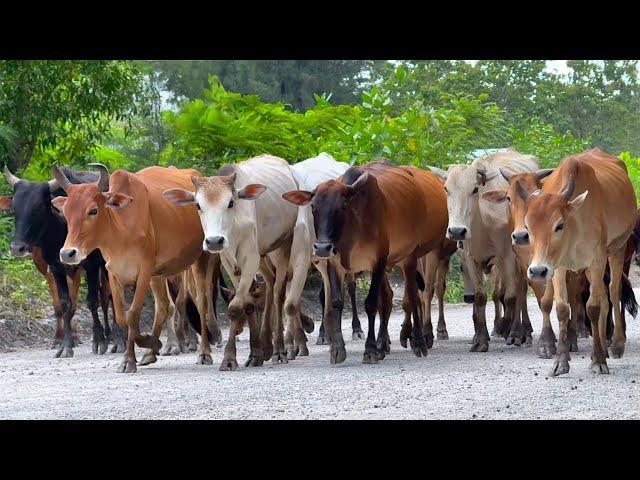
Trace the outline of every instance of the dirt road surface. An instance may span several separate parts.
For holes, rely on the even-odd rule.
[[[572,353],[571,372],[558,378],[547,377],[554,360],[538,358],[534,348],[506,346],[504,340],[492,338],[489,353],[470,353],[468,343],[473,333],[470,305],[447,305],[446,314],[450,341],[436,341],[427,358],[418,358],[408,349],[402,349],[398,341],[402,314],[395,309],[390,322],[391,354],[377,365],[362,365],[363,340],[351,341],[350,319],[346,314],[343,323],[348,355],[345,363],[334,366],[329,365],[328,347],[315,345],[317,330],[310,336],[310,355],[278,366],[268,362],[262,367],[229,372],[218,371],[223,349],[214,349],[214,366],[195,365],[196,353],[160,358],[156,364],[138,368],[138,374],[115,373],[122,354],[93,355],[88,340],[75,350],[75,358],[53,359],[53,349],[27,348],[0,355],[0,418],[5,419],[602,419],[640,419],[640,321],[627,318],[627,351],[622,359],[608,359],[611,375],[596,375],[589,372],[591,339],[579,339],[579,352]],[[534,329],[534,346],[541,324],[541,315],[534,300],[529,298],[529,309]],[[248,331],[246,327],[238,342],[238,360],[243,363],[248,354]],[[491,330],[493,311],[490,307],[489,326]],[[636,296],[640,299],[640,289],[635,288]]]

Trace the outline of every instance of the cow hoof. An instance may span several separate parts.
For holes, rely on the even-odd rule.
[[[73,348],[71,347],[64,347],[59,349],[56,353],[55,357],[58,358],[69,358],[74,356]]]
[[[272,358],[273,354],[273,347],[269,344],[268,346],[263,348],[263,352],[264,360],[267,361]]]
[[[330,364],[339,364],[344,362],[346,358],[346,350],[343,345],[339,346],[335,345],[332,345],[330,355]]]
[[[199,354],[197,358],[196,364],[203,365],[212,365],[213,361],[211,355],[206,353],[204,354]]]
[[[524,337],[523,342],[526,347],[528,347],[532,346],[533,342],[533,338],[531,334],[532,333],[526,333]]]
[[[569,351],[572,352],[577,352],[579,351],[578,348],[577,338],[572,338],[569,343]]]
[[[426,357],[428,353],[428,346],[426,341],[420,330],[420,335],[412,335],[409,340],[410,340],[410,345],[411,349],[416,356],[419,357],[423,356]]]
[[[236,360],[234,359],[223,359],[223,360],[219,368],[220,371],[234,371],[238,370],[238,364]]]
[[[183,341],[178,340],[178,344],[179,350],[181,354],[187,353],[187,346],[185,342]]]
[[[287,355],[283,348],[282,350],[278,350],[274,352],[271,358],[273,364],[286,363],[288,363],[287,356]]]
[[[246,367],[258,367],[263,365],[264,361],[264,360],[263,356],[259,355],[250,354],[247,360],[244,365]]]
[[[297,347],[295,348],[287,348],[286,351],[286,356],[287,360],[295,360],[296,357],[298,352],[298,348]]]
[[[390,353],[390,346],[388,342],[384,341],[378,341],[376,344],[376,349],[378,352],[380,357],[382,354],[382,358],[379,359],[383,359],[385,355],[386,354]]]
[[[134,361],[124,360],[119,366],[117,370],[118,373],[136,373],[137,371],[136,363]]]
[[[550,376],[557,376],[568,373],[570,369],[568,355],[563,354],[556,358],[554,365],[549,375]]]
[[[522,342],[521,343],[521,339],[519,335],[515,335],[511,334],[507,337],[506,341],[506,345],[514,345],[518,347],[520,347]]]
[[[555,344],[550,344],[552,345],[538,345],[537,349],[537,353],[539,357],[547,359],[553,358],[556,354],[557,350]]]
[[[425,334],[423,331],[423,335],[426,342],[427,348],[430,349],[433,347],[434,340],[434,336],[432,332],[431,331],[427,331]]]
[[[475,337],[471,347],[469,351],[472,352],[487,352],[488,350],[488,338],[486,337],[476,336],[478,337]]]
[[[360,331],[353,331],[352,334],[352,340],[361,340],[365,338],[364,334],[362,330],[358,330]]]
[[[606,361],[600,362],[596,361],[592,361],[590,368],[590,369],[593,373],[604,374],[608,374],[610,373],[608,367],[606,363]]]
[[[303,330],[307,333],[310,334],[314,331],[314,323],[312,319],[305,315],[301,315],[300,317]]]
[[[157,360],[156,353],[152,351],[146,351],[143,355],[142,359],[139,363],[139,365],[143,366],[151,364],[157,362]]]
[[[363,357],[363,364],[377,364],[379,359],[377,351],[365,351]]]
[[[319,335],[316,342],[316,345],[329,345],[329,342],[327,338],[323,335]]]
[[[301,344],[297,346],[298,350],[298,356],[309,356],[309,352],[308,348],[306,344]]]
[[[110,351],[112,353],[124,353],[126,349],[126,345],[124,343],[116,342],[112,347]]]
[[[400,343],[403,348],[407,348],[407,341],[410,337],[412,333],[412,330],[410,326],[406,327],[405,328],[405,324],[403,324],[400,334]]]
[[[445,328],[445,330],[438,330],[437,333],[437,339],[440,340],[449,340],[448,332]]]
[[[93,340],[92,343],[92,351],[94,354],[98,354],[102,355],[105,354],[108,348],[108,344],[106,338],[101,338],[103,339]]]
[[[198,342],[196,341],[189,341],[187,344],[187,351],[190,352],[194,352],[198,350]]]
[[[624,343],[620,344],[614,342],[610,348],[611,348],[611,354],[614,359],[622,358],[623,355],[625,350],[625,345]]]
[[[181,352],[180,346],[178,344],[171,342],[172,343],[167,342],[160,351],[160,355],[164,356],[173,355],[179,355]]]

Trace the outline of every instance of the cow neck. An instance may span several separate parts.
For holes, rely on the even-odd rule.
[[[345,215],[345,223],[342,234],[337,246],[337,249],[340,254],[342,266],[349,271],[351,263],[351,255],[355,247],[364,240],[370,238],[373,231],[366,232],[365,226],[375,226],[375,221],[371,221],[369,217],[371,213],[366,207],[369,202],[370,192],[368,188],[367,190],[359,193],[349,202]],[[357,212],[364,212],[358,216]]]
[[[50,206],[47,212],[48,212],[43,223],[39,226],[40,232],[37,238],[34,242],[34,246],[40,247],[44,251],[51,247],[52,247],[58,250],[62,247],[65,241],[67,233],[67,229],[66,222],[60,218],[57,217],[53,211],[54,206]]]

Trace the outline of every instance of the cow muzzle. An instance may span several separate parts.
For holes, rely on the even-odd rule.
[[[515,231],[511,234],[512,240],[512,244],[515,245],[529,245],[529,235],[527,231]]]
[[[465,240],[469,238],[468,229],[465,227],[449,227],[446,234],[447,238],[457,241],[461,241]]]
[[[69,248],[61,249],[59,254],[61,262],[67,264],[74,265],[79,263],[85,258],[80,253],[78,249],[73,247]]]
[[[24,257],[30,254],[30,250],[25,243],[21,242],[12,241],[10,245],[10,250],[12,254],[18,257]]]
[[[539,281],[547,281],[553,277],[553,269],[546,265],[542,264],[529,265],[527,272],[528,279]]]
[[[203,244],[205,251],[214,252],[218,252],[222,250],[227,244],[226,240],[224,236],[211,236],[205,238]]]
[[[327,258],[331,257],[334,253],[334,245],[330,242],[316,242],[313,246],[313,250],[314,255],[320,258]]]

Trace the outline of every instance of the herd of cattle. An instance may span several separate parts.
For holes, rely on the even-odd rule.
[[[466,301],[473,304],[474,333],[471,352],[487,352],[489,344],[486,316],[485,275],[492,281],[495,312],[493,336],[503,336],[509,345],[533,344],[526,299],[528,287],[533,289],[544,317],[537,345],[538,356],[555,359],[552,375],[566,374],[579,334],[593,336],[591,370],[608,374],[607,356],[622,357],[625,347],[625,309],[635,317],[638,308],[627,275],[640,238],[636,197],[623,162],[597,148],[564,158],[555,169],[539,170],[537,158],[510,149],[477,159],[470,164],[449,165],[447,171],[395,165],[384,160],[357,167],[340,162],[325,154],[291,165],[281,158],[265,155],[220,168],[215,176],[205,177],[197,170],[154,166],[133,173],[120,169],[110,173],[103,164],[90,164],[99,172],[85,172],[54,166],[50,182],[32,182],[18,178],[5,167],[4,176],[13,189],[13,197],[0,197],[0,209],[15,215],[15,234],[10,247],[14,255],[29,256],[48,281],[58,322],[54,341],[58,357],[71,357],[78,340],[73,320],[82,272],[86,275],[89,307],[93,320],[93,353],[125,352],[118,372],[135,373],[138,366],[157,362],[157,356],[198,350],[197,364],[212,364],[211,344],[223,344],[215,308],[218,293],[228,302],[229,336],[219,370],[237,370],[236,339],[246,323],[250,334],[250,355],[244,366],[261,366],[266,359],[281,363],[309,354],[306,333],[313,332],[313,322],[299,310],[302,292],[309,270],[318,269],[324,282],[320,297],[324,312],[317,343],[330,345],[330,363],[341,363],[347,358],[341,325],[345,278],[353,305],[353,338],[364,338],[355,306],[355,277],[365,271],[372,274],[365,306],[368,322],[363,363],[378,363],[391,349],[387,327],[392,307],[392,293],[387,274],[398,266],[404,277],[402,347],[409,345],[417,357],[426,356],[434,341],[430,305],[435,291],[439,302],[437,340],[447,340],[443,298],[450,257],[460,249]],[[150,286],[156,304],[152,334],[140,333],[140,314]],[[555,301],[559,330],[557,340],[549,317]],[[125,312],[124,290],[128,286],[135,286],[133,298]],[[137,363],[134,345],[145,348],[142,359]],[[223,267],[235,288],[226,288],[222,274]],[[116,315],[112,329],[107,320],[110,305]],[[166,323],[168,334],[164,347],[159,338]],[[99,320],[98,309],[103,309],[104,328]]]

